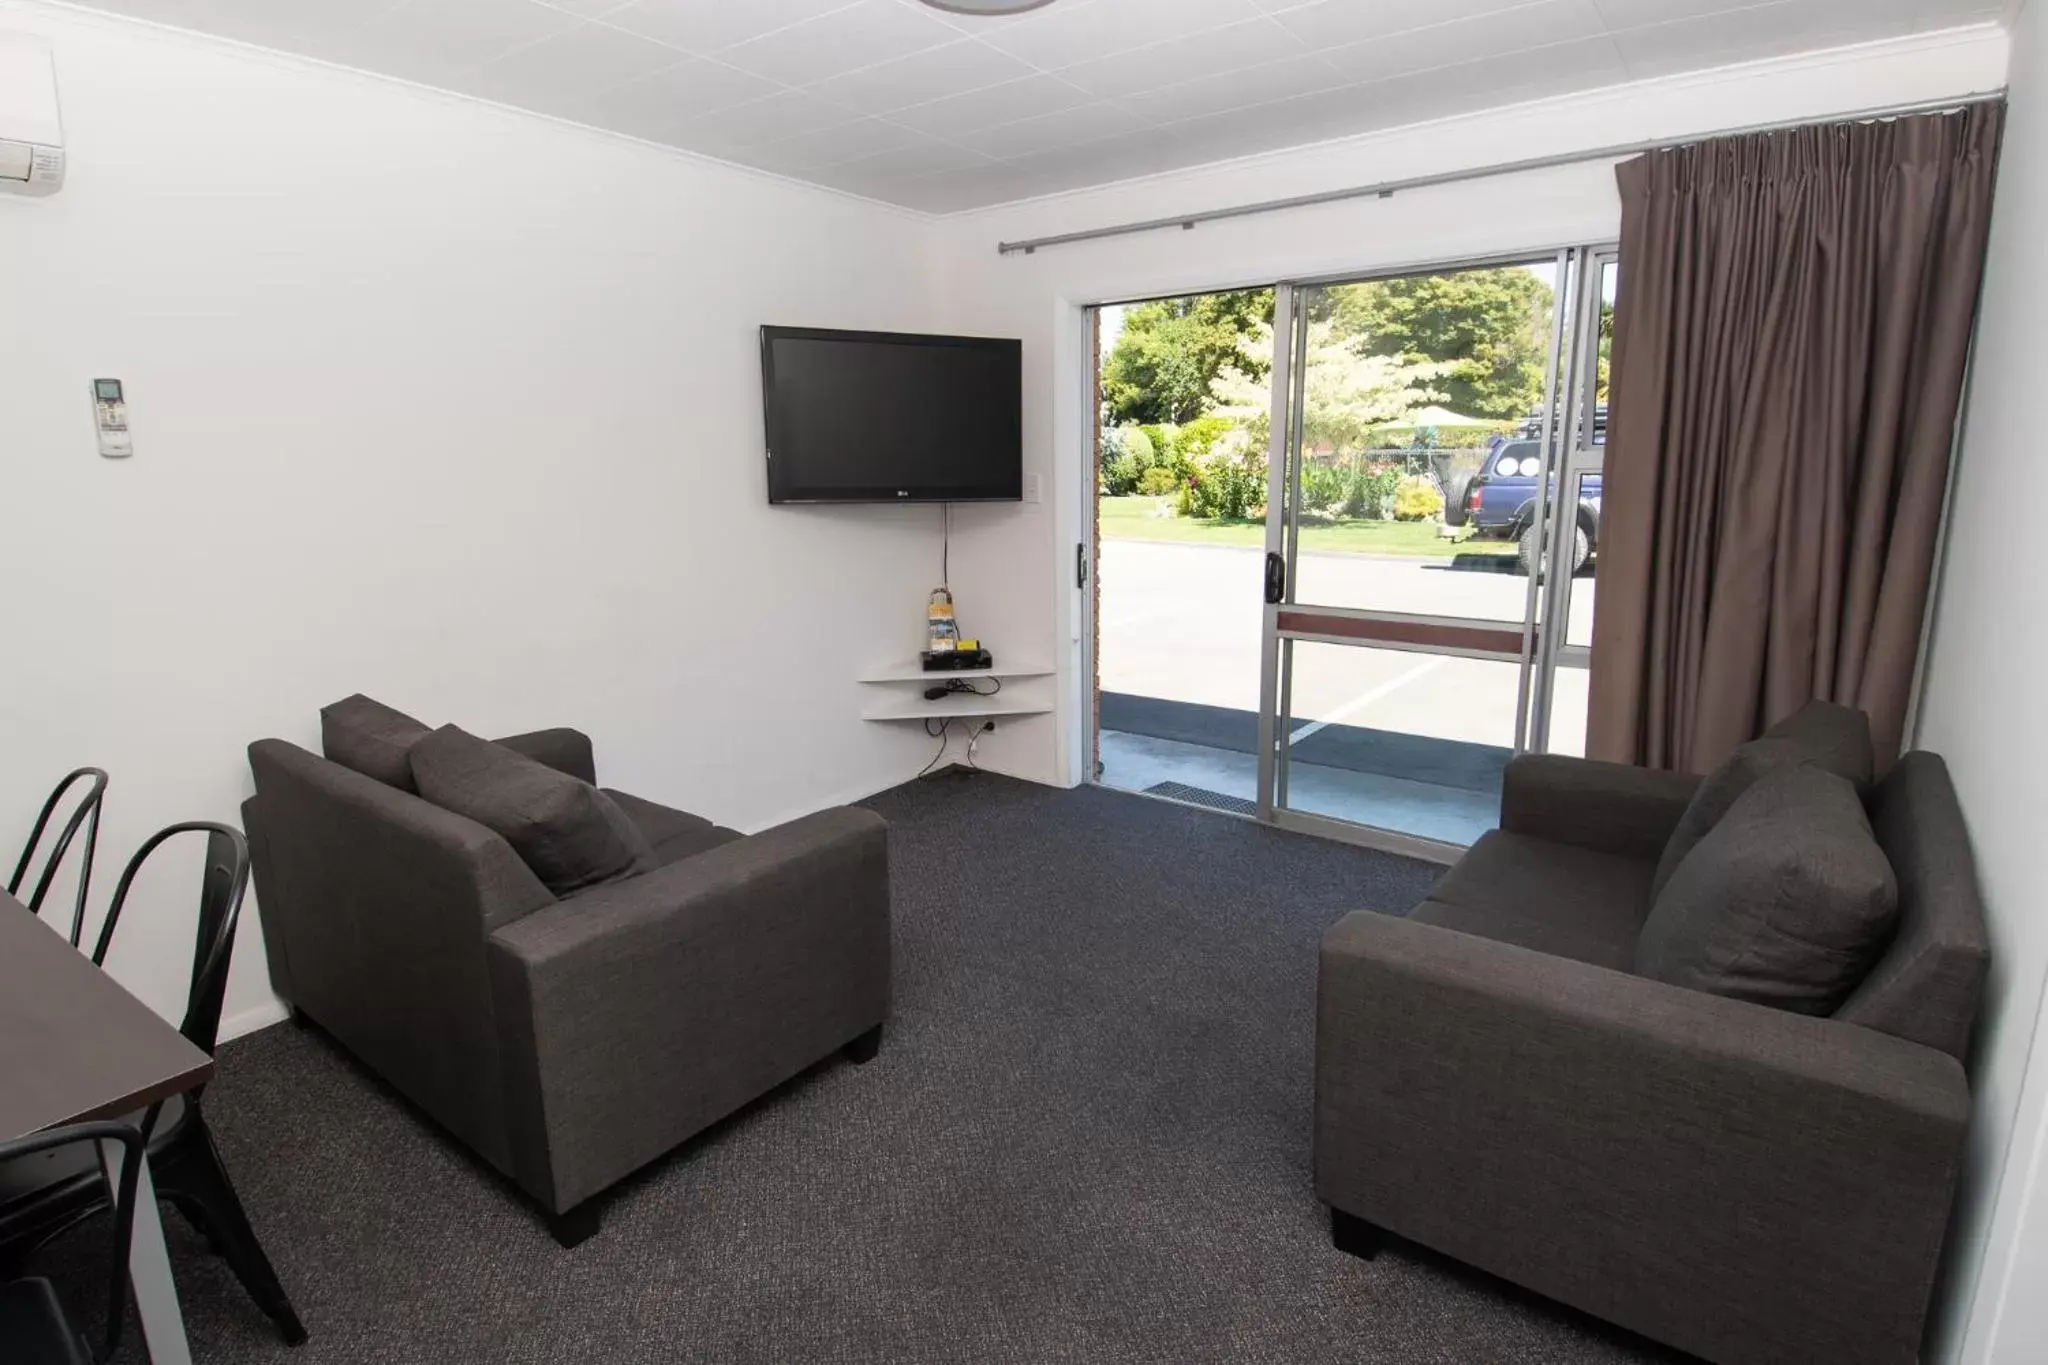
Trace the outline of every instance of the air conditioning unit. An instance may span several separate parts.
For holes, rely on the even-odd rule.
[[[0,33],[0,190],[16,194],[49,195],[61,188],[66,169],[53,57],[47,43],[25,35]]]

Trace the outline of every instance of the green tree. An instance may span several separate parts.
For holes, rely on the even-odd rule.
[[[1120,424],[1186,423],[1206,414],[1214,406],[1210,387],[1223,368],[1263,365],[1244,346],[1256,327],[1272,320],[1273,294],[1270,289],[1225,292],[1149,302],[1132,307],[1126,313],[1123,329],[1103,366],[1103,397],[1112,422]]]
[[[1453,366],[1437,383],[1451,409],[1477,417],[1509,420],[1527,415],[1540,401],[1553,297],[1551,286],[1527,269],[1508,267],[1365,282],[1333,288],[1332,320],[1340,336],[1354,340],[1366,354],[1399,358],[1412,362],[1447,362]]]
[[[1307,368],[1304,378],[1303,440],[1310,451],[1339,456],[1368,449],[1374,431],[1427,404],[1440,402],[1454,364],[1366,353],[1356,338],[1340,337],[1335,319],[1307,324]],[[1264,449],[1270,424],[1271,400],[1269,374],[1273,340],[1270,326],[1262,324],[1245,343],[1257,368],[1226,367],[1213,386],[1218,416],[1233,418],[1245,429],[1252,447]]]

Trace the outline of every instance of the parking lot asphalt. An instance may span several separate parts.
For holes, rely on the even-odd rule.
[[[1100,674],[1103,691],[1253,711],[1259,709],[1263,551],[1253,548],[1118,540],[1104,541],[1098,563],[1101,611]],[[1498,746],[1513,746],[1520,671],[1515,663],[1303,641],[1296,644],[1292,715],[1296,728],[1341,724]],[[1434,560],[1304,552],[1297,566],[1298,603],[1519,623],[1529,587],[1526,576],[1493,570],[1498,557],[1467,555]],[[1587,694],[1584,670],[1560,669],[1552,713],[1552,751],[1583,753]],[[1594,589],[1592,577],[1574,579],[1568,639],[1590,644]]]

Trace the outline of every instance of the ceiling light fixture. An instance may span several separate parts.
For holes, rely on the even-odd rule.
[[[975,16],[1000,16],[1018,14],[1048,5],[1052,0],[922,0],[928,6],[953,13]]]

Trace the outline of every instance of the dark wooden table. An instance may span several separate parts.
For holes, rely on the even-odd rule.
[[[154,1103],[204,1083],[212,1075],[213,1060],[10,896],[0,891],[0,1141],[78,1122],[134,1114]],[[129,1264],[137,1305],[153,1365],[189,1365],[190,1357],[147,1163],[139,1175],[137,1215]],[[118,1144],[102,1144],[102,1160],[117,1177],[124,1150]]]

